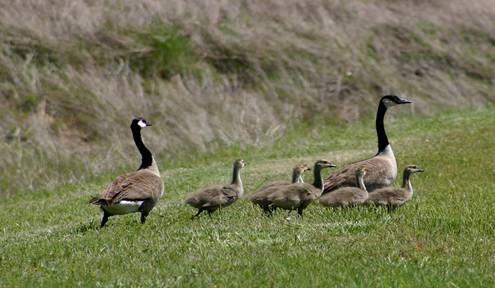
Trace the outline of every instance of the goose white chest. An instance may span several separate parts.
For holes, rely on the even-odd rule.
[[[112,205],[106,206],[101,206],[102,209],[111,215],[120,215],[138,212],[140,207],[143,203],[143,201],[119,201],[121,202]]]
[[[384,176],[385,176],[385,183],[387,186],[392,184],[395,180],[397,176],[397,165],[395,156],[393,151],[390,145],[387,145],[385,149],[378,154],[379,157],[383,160],[386,165],[387,166],[385,170],[386,172]]]

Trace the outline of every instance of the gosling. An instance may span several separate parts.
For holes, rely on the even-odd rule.
[[[268,201],[271,201],[271,207],[281,208],[290,211],[297,210],[298,215],[302,217],[304,209],[313,201],[319,197],[323,190],[323,180],[321,174],[321,169],[332,167],[336,167],[334,164],[326,160],[318,160],[314,165],[314,180],[313,184],[299,183],[292,184],[280,187],[268,196]]]
[[[413,189],[411,184],[410,177],[413,173],[424,172],[423,169],[415,165],[409,165],[405,167],[403,174],[403,183],[401,188],[391,187],[382,188],[369,193],[368,198],[365,203],[365,204],[373,206],[380,206],[387,207],[388,211],[392,211],[401,206],[405,203],[412,199],[413,195]]]
[[[323,206],[330,207],[342,207],[355,206],[364,203],[368,197],[368,193],[365,186],[364,181],[364,177],[366,174],[365,168],[358,168],[355,173],[356,177],[356,187],[346,187],[340,188],[330,193],[322,195],[319,201]]]
[[[197,213],[190,218],[192,219],[198,217],[203,211],[207,211],[209,215],[218,209],[227,207],[238,200],[244,193],[243,186],[240,174],[240,170],[245,166],[245,162],[240,158],[233,163],[233,174],[231,183],[223,186],[214,186],[205,188],[192,194],[186,199],[185,203],[193,207],[199,209]]]
[[[305,164],[297,164],[293,169],[292,178],[292,182],[284,181],[278,181],[272,182],[264,186],[254,193],[247,198],[254,204],[259,206],[264,211],[266,215],[271,216],[273,211],[274,207],[270,207],[271,203],[268,199],[268,196],[279,189],[281,187],[289,185],[295,183],[304,183],[302,176],[304,172],[312,169]]]

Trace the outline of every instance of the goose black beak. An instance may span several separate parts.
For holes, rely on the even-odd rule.
[[[403,98],[402,97],[400,104],[408,104],[413,103],[413,102],[407,99]]]

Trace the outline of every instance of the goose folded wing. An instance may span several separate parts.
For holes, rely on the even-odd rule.
[[[223,197],[228,201],[226,202],[231,203],[235,201],[238,197],[239,190],[234,187],[229,185],[222,187],[222,190],[221,190]]]
[[[202,207],[206,208],[211,207],[215,207],[220,206],[234,202],[237,196],[236,191],[230,187],[227,186],[223,187],[212,187],[202,191]]]
[[[360,168],[366,170],[366,178],[371,179],[377,178],[384,173],[383,163],[382,159],[376,158],[369,159],[360,161],[350,164],[344,168],[334,173],[328,177],[325,181],[325,191],[328,192],[335,189],[339,187],[352,186],[356,186],[356,171]]]
[[[102,198],[106,200],[109,205],[125,200],[130,201],[136,201],[145,200],[157,196],[163,185],[162,179],[153,173],[139,171],[137,172],[131,173],[118,177],[104,192]]]
[[[324,185],[326,191],[330,191],[339,187],[346,186],[353,181],[355,182],[355,172],[360,166],[365,164],[364,161],[351,164],[340,170],[330,175],[325,181]]]

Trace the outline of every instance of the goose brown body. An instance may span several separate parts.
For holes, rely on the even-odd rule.
[[[96,201],[103,204],[102,209],[105,210],[112,210],[112,206],[117,204],[122,201],[143,201],[147,204],[145,206],[139,209],[148,209],[153,207],[161,196],[163,192],[163,182],[161,177],[150,171],[146,170],[141,170],[134,172],[119,176],[108,188],[103,191],[100,197]],[[115,215],[120,213],[115,212]]]
[[[324,194],[331,192],[342,187],[357,187],[356,185],[355,176],[358,169],[363,169],[368,172],[364,178],[364,182],[368,190],[371,191],[383,187],[387,187],[393,183],[397,175],[397,171],[396,160],[391,147],[387,147],[384,152],[372,158],[350,164],[341,170],[329,176],[326,181]]]

